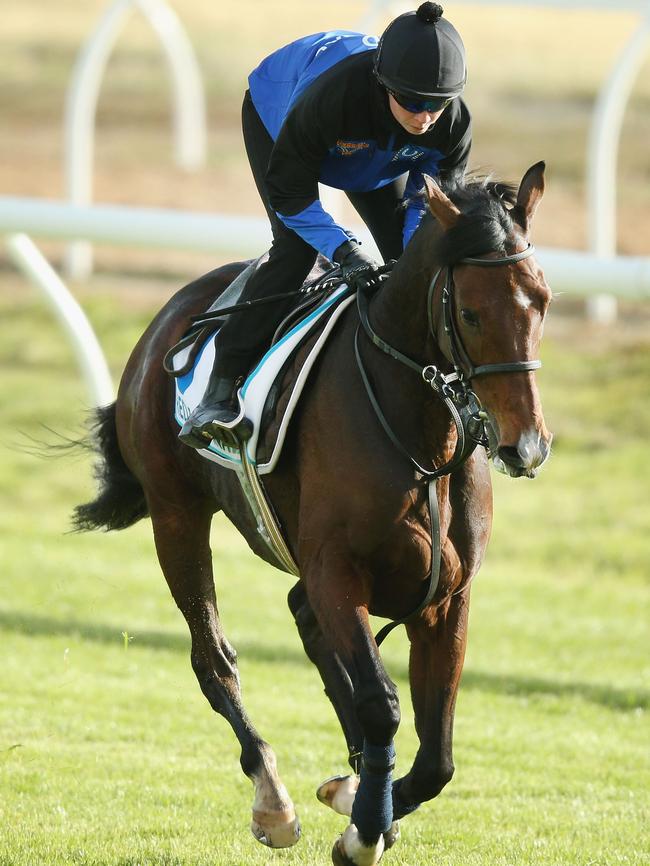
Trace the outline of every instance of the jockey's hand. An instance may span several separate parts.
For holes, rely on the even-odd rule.
[[[353,289],[371,293],[379,286],[380,280],[379,270],[381,266],[361,248],[355,240],[349,240],[338,247],[334,254],[334,259],[341,267],[341,274],[346,283]]]

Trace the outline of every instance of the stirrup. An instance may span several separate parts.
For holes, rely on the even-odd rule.
[[[252,434],[253,428],[249,419],[245,417],[243,404],[238,390],[237,395],[237,410],[231,407],[230,401],[223,400],[212,409],[202,403],[197,406],[184,423],[179,434],[179,439],[185,444],[198,450],[207,449],[213,440],[224,449],[239,451],[240,443],[248,440]],[[218,417],[209,417],[214,414],[225,414],[226,418],[220,421]]]
[[[238,391],[237,396],[239,410],[237,414],[231,421],[225,422],[221,422],[216,419],[205,425],[214,441],[220,446],[227,450],[235,450],[238,452],[241,444],[246,442],[251,436],[253,432],[253,424],[245,415],[243,403]]]

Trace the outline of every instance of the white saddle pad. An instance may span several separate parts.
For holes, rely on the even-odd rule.
[[[262,415],[269,391],[286,362],[318,320],[329,315],[326,323],[297,376],[283,417],[272,453],[267,462],[257,466],[258,475],[269,474],[277,463],[291,418],[315,360],[341,314],[354,299],[346,285],[342,285],[310,314],[292,329],[268,351],[248,377],[239,392],[246,416],[253,423],[253,432],[247,443],[247,458],[252,463],[257,464],[256,458]],[[206,389],[215,356],[215,343],[218,339],[218,332],[208,338],[198,354],[192,369],[184,375],[175,379],[176,394],[174,412],[177,423],[181,426],[199,403]],[[242,465],[238,451],[227,448],[213,440],[207,448],[198,452],[205,457],[227,468],[236,469]],[[177,370],[182,369],[189,356],[190,346],[174,356],[173,367]]]

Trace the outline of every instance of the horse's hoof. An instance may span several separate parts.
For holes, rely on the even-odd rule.
[[[293,810],[285,812],[265,812],[254,810],[251,825],[251,832],[260,843],[272,848],[284,848],[291,847],[300,839],[301,829],[299,821]]]
[[[380,836],[376,845],[367,846],[361,841],[355,824],[349,824],[344,833],[335,843],[332,852],[332,861],[335,866],[376,866],[384,852],[384,837]]]
[[[355,864],[347,857],[342,849],[341,838],[339,838],[335,843],[332,850],[332,863],[336,866],[355,866]]]
[[[338,775],[329,778],[323,782],[317,790],[316,795],[319,801],[331,808],[339,814],[350,817],[354,800],[359,784],[359,777],[355,775],[344,776]]]
[[[383,834],[385,849],[386,850],[392,847],[399,840],[401,833],[398,821],[394,821],[388,831]]]

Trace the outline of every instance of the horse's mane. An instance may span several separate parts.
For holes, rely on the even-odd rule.
[[[445,193],[459,209],[462,215],[457,224],[446,232],[439,241],[438,257],[441,264],[452,264],[467,256],[477,256],[493,251],[506,254],[512,243],[515,226],[510,210],[516,201],[517,188],[509,184],[492,180],[488,177],[471,175],[463,177],[441,180],[440,185]]]

